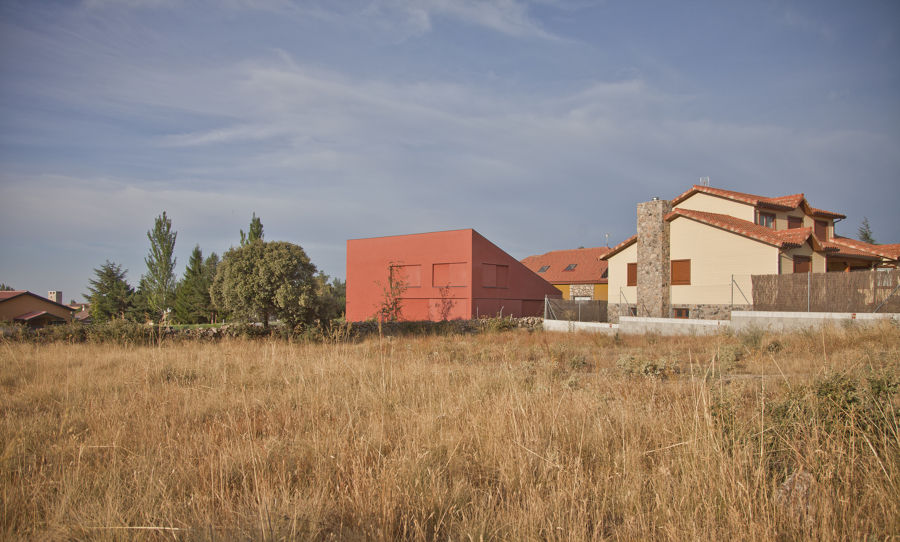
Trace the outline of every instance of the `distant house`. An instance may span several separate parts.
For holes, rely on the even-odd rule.
[[[608,262],[602,259],[610,249],[606,247],[596,247],[553,251],[543,254],[526,257],[521,261],[524,265],[552,284],[562,293],[563,299],[574,300],[601,300],[606,301],[608,297]]]
[[[22,323],[34,328],[44,327],[44,326],[71,322],[73,317],[74,309],[25,290],[16,290],[12,291],[0,291],[0,322],[9,322]],[[53,291],[51,295],[61,300],[61,292]]]
[[[92,319],[90,311],[90,303],[78,303],[72,302],[67,305],[75,311],[74,317],[75,321],[82,322],[80,323],[88,324],[92,322]]]
[[[603,257],[609,262],[609,311],[611,322],[623,315],[696,318],[728,318],[732,307],[749,306],[752,295],[751,275],[760,275],[861,270],[897,266],[900,255],[900,245],[874,245],[835,235],[834,222],[844,219],[845,215],[812,207],[802,193],[775,198],[696,185],[670,201],[657,199],[637,205],[637,234],[616,246]]]
[[[432,320],[469,319],[481,316],[525,316],[542,314],[545,296],[559,298],[560,291],[471,228],[458,230],[352,240],[347,241],[347,261],[346,320],[361,321],[378,316],[384,304],[396,296],[400,309],[400,320]]]

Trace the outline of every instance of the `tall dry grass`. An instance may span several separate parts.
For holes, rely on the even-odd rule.
[[[360,343],[323,345],[239,340],[146,347],[0,343],[0,532],[7,538],[49,539],[456,540],[732,539],[739,540],[888,538],[900,534],[900,438],[897,423],[900,335],[896,326],[780,335],[757,334],[704,338],[612,337],[516,332],[488,334],[370,339]],[[803,481],[788,495],[779,489],[790,476]]]

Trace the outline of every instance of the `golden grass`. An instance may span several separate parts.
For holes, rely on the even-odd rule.
[[[518,331],[498,334],[379,338],[348,344],[301,344],[240,340],[141,347],[94,345],[0,343],[0,536],[32,539],[94,539],[583,540],[606,539],[733,540],[882,538],[900,535],[900,442],[897,425],[900,331],[888,324],[863,330],[840,329],[791,335],[695,338],[622,338]],[[778,487],[800,468],[815,479],[799,507],[779,501]],[[852,401],[844,403],[821,382],[852,382]],[[877,396],[874,382],[882,382],[888,391]]]

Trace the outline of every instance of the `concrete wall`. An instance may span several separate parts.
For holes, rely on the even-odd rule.
[[[691,259],[691,285],[672,285],[671,301],[672,305],[725,304],[730,305],[732,301],[731,275],[750,302],[752,298],[750,274],[776,274],[778,270],[778,248],[683,217],[678,217],[671,221],[671,260]],[[733,301],[737,304],[746,304],[736,287]]]
[[[809,328],[816,328],[826,325],[858,325],[875,323],[880,321],[889,320],[900,321],[900,314],[844,313],[786,312],[762,311],[748,311],[740,312],[736,311],[731,315],[732,329],[737,332],[741,332],[753,330],[786,331]]]
[[[618,325],[609,323],[587,322],[576,322],[561,320],[544,320],[543,327],[544,331],[567,332],[577,332],[600,333],[615,334],[618,330]]]
[[[703,193],[695,193],[677,205],[676,208],[723,214],[752,222],[755,220],[755,206]]]

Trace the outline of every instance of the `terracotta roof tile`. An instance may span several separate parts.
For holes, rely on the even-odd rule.
[[[601,259],[608,260],[612,256],[617,253],[623,250],[637,241],[637,235],[633,235],[610,249]]]
[[[552,251],[541,255],[530,256],[521,260],[524,265],[552,284],[606,284],[608,279],[604,277],[608,264],[602,257],[611,250],[607,247],[590,248]],[[571,264],[575,264],[575,268],[569,271],[564,270]],[[543,273],[538,272],[543,266],[549,266]]]
[[[27,293],[27,290],[13,290],[9,291],[0,291],[0,301],[6,300]]]
[[[683,209],[676,209],[666,215],[665,220],[670,221],[680,216],[713,226],[781,248],[787,248],[800,246],[812,236],[811,228],[798,228],[787,230],[775,230],[727,215],[722,214]]]
[[[674,207],[693,194],[700,192],[752,205],[783,210],[792,210],[805,205],[811,214],[822,217],[841,218],[846,218],[844,215],[810,207],[803,193],[777,197],[768,197],[699,185],[694,185],[692,188],[678,196],[671,202]]]
[[[900,244],[895,244],[879,245],[866,243],[855,239],[840,236],[836,236],[829,241],[838,246],[843,250],[854,250],[858,253],[878,256],[896,260],[900,258]]]

